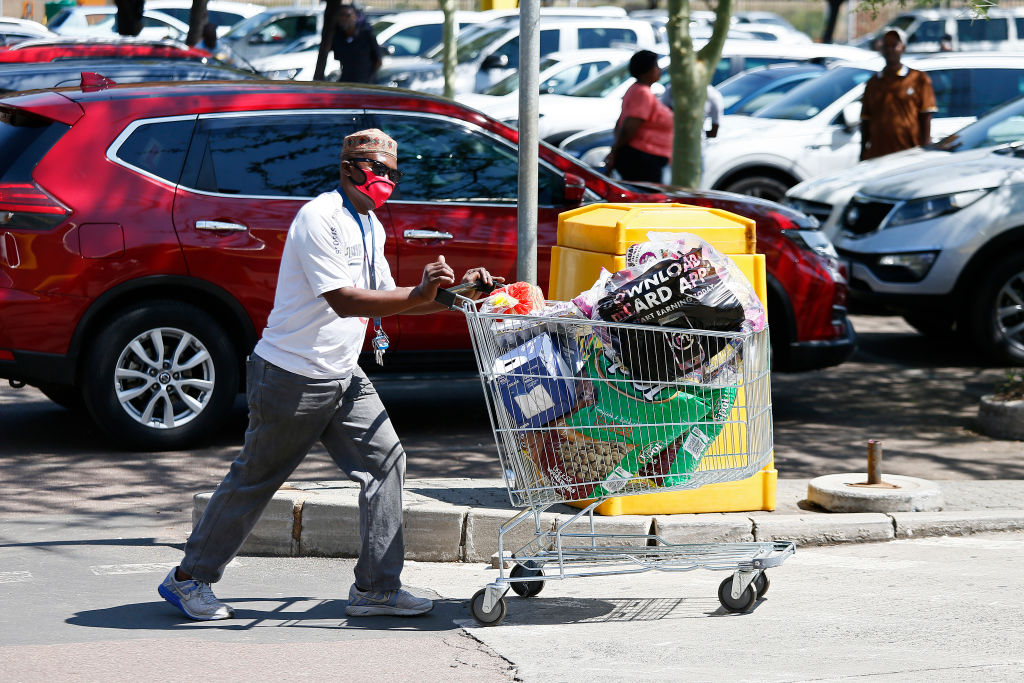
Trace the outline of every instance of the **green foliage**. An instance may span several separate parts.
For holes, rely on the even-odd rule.
[[[877,18],[880,8],[889,4],[893,4],[893,0],[860,0],[856,11],[868,13],[874,18]],[[999,6],[997,0],[966,0],[966,4],[975,15],[986,18],[988,9]],[[896,0],[896,2],[901,8],[912,7],[931,7],[938,6],[939,2],[929,1],[921,1],[913,2],[909,0]]]
[[[1024,369],[1018,368],[1016,369],[1007,369],[1006,374],[1005,381],[996,385],[995,390],[995,397],[1002,400],[1024,400]]]

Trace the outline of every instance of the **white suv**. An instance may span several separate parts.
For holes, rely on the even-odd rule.
[[[702,188],[721,189],[779,201],[790,187],[807,179],[851,167],[858,162],[860,149],[860,100],[865,81],[884,64],[880,58],[869,62],[832,66],[829,72],[798,87],[753,116],[723,116],[718,137],[708,141],[704,154],[705,166],[701,184]],[[931,77],[938,108],[932,122],[933,139],[940,139],[970,123],[980,114],[1024,92],[1024,55],[1001,53],[950,53],[905,60],[906,65],[927,72]]]
[[[510,74],[518,68],[519,52],[519,18],[487,23],[457,42],[455,93],[482,92]],[[573,19],[542,16],[539,22],[540,57],[558,51],[609,47],[627,45],[637,49],[655,47],[655,35],[650,23],[638,20],[592,17]],[[377,74],[377,83],[434,93],[441,93],[444,85],[441,61],[425,59],[390,68],[384,67]]]

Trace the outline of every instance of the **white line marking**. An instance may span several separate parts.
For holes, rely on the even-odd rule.
[[[30,571],[11,571],[9,572],[0,572],[0,584],[20,582],[26,582],[34,580]]]

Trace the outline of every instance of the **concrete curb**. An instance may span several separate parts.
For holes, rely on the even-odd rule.
[[[802,547],[999,531],[1024,530],[1024,508],[928,512],[851,513],[803,512],[799,514],[772,512],[745,512],[663,515],[594,516],[596,534],[657,534],[670,543],[725,543],[780,540],[792,540]],[[491,562],[498,549],[498,529],[519,511],[511,507],[501,480],[444,479],[407,481],[403,515],[407,559],[431,562]],[[241,550],[242,554],[300,557],[306,556],[355,557],[358,553],[358,486],[349,482],[289,482],[275,495]],[[505,538],[505,552],[516,550],[534,538],[536,521],[530,517]],[[554,530],[578,511],[558,504],[539,516],[541,530]],[[197,521],[213,494],[201,493],[194,496],[193,521]],[[583,517],[565,531],[590,533],[589,520]],[[614,544],[615,538],[598,539],[598,544]]]

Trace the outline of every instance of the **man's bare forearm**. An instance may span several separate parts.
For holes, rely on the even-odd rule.
[[[325,300],[340,317],[384,317],[409,312],[421,306],[433,304],[432,300],[426,297],[418,285],[417,287],[402,287],[391,290],[370,290],[353,287],[346,287],[326,292],[323,296]]]

